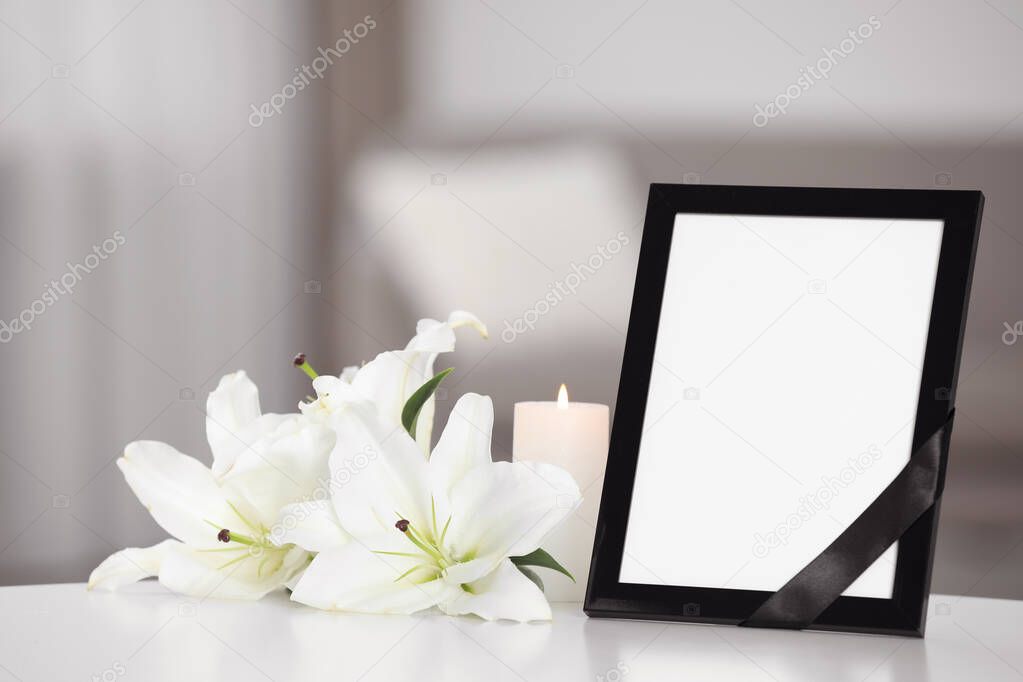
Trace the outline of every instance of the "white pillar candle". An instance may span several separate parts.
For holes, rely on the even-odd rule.
[[[575,583],[558,573],[542,569],[538,572],[544,581],[546,596],[553,601],[582,601],[588,576],[597,514],[608,450],[609,408],[604,404],[569,402],[566,387],[562,384],[557,401],[516,402],[514,409],[513,460],[543,462],[556,465],[566,470],[576,481],[583,495],[583,501],[579,508],[543,542],[543,547],[576,577]]]

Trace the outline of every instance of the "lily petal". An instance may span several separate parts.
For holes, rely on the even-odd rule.
[[[472,552],[475,558],[489,557],[495,567],[503,558],[528,554],[538,548],[546,535],[571,514],[581,499],[578,486],[569,474],[558,467],[542,463],[498,462],[476,467],[467,473],[453,489],[450,497],[452,521],[448,537],[457,552]]]
[[[523,622],[551,619],[552,613],[549,604],[540,589],[529,579],[520,572],[510,560],[504,559],[497,568],[481,579],[468,585],[468,590],[462,590],[440,604],[441,609],[450,615],[475,614],[487,620],[505,619]]]
[[[173,540],[165,540],[161,543],[145,548],[127,548],[113,554],[98,565],[89,576],[87,589],[94,589],[112,591],[124,585],[130,584],[159,574],[161,563],[172,545],[181,544]]]
[[[216,389],[208,396],[206,408],[206,418],[207,437],[214,460],[213,471],[218,474],[229,469],[240,448],[238,436],[245,427],[261,415],[258,392],[257,388],[244,371],[238,371],[221,378]]]
[[[291,599],[317,608],[372,613],[410,614],[434,606],[443,599],[449,598],[458,588],[436,578],[436,573],[428,570],[415,570],[420,560],[409,557],[382,554],[369,550],[408,552],[411,545],[396,531],[368,538],[368,546],[354,540],[344,546],[319,553],[295,587]]]
[[[369,398],[364,396],[347,381],[342,378],[326,375],[320,375],[311,382],[318,398],[310,402],[301,402],[298,407],[304,415],[319,421],[328,421],[334,413],[344,409],[348,405],[354,402],[369,402]]]
[[[490,397],[468,392],[460,398],[454,406],[439,440],[431,456],[429,466],[435,489],[448,493],[471,469],[491,462],[491,435],[494,419],[493,403]]]
[[[226,494],[216,481],[211,471],[198,461],[179,452],[169,445],[155,441],[137,441],[127,446],[123,456],[117,463],[131,489],[161,527],[173,536],[194,547],[212,547],[217,545],[217,528],[240,528],[246,525],[228,502]]]
[[[481,579],[494,570],[495,564],[492,557],[487,556],[480,558],[472,559],[468,561],[457,563],[445,569],[443,576],[448,582],[457,585],[461,585],[471,583]]]
[[[338,518],[346,531],[357,538],[371,537],[383,531],[395,535],[400,535],[392,525],[402,517],[421,527],[426,527],[432,520],[430,491],[426,462],[416,444],[402,427],[385,422],[370,403],[357,403],[335,414],[332,421],[337,440],[329,461],[332,498]]]
[[[464,311],[454,311],[445,322],[429,319],[420,320],[417,325],[417,334],[409,342],[404,350],[381,353],[372,361],[361,367],[352,380],[352,386],[375,403],[385,418],[399,425],[401,411],[410,396],[424,383],[434,375],[434,362],[439,353],[453,351],[455,346],[454,329],[464,326],[475,328],[485,339],[487,334],[485,325],[473,315]],[[424,452],[428,452],[432,435],[435,402],[432,396],[423,406],[417,423],[416,440]]]
[[[427,318],[417,321],[416,336],[412,338],[406,346],[406,350],[411,350],[435,352],[449,352],[454,350],[455,342],[454,330],[464,326],[469,326],[476,330],[484,339],[488,338],[488,332],[485,324],[474,315],[466,311],[453,311],[449,316],[446,322],[441,322]]]
[[[242,451],[230,471],[221,480],[222,485],[230,492],[232,499],[240,498],[247,501],[256,514],[256,521],[268,527],[276,521],[280,508],[292,502],[312,498],[319,488],[325,487],[328,473],[327,461],[335,445],[334,432],[325,425],[315,423],[301,415],[292,415]],[[324,497],[330,492],[324,488],[318,493]]]
[[[334,511],[333,505],[327,501],[314,501],[289,504],[282,508],[277,522],[270,531],[276,545],[294,544],[312,552],[322,552],[345,545],[350,537],[341,526]]]
[[[249,548],[241,548],[235,552],[204,552],[178,543],[171,547],[163,559],[159,575],[160,584],[177,593],[198,598],[211,597],[229,599],[255,600],[283,587],[289,580],[306,566],[310,554],[298,548],[287,550],[266,550],[261,554],[248,554]]]
[[[469,393],[462,396],[454,406],[438,442],[430,457],[428,467],[435,498],[435,514],[442,525],[451,513],[450,497],[453,487],[471,470],[478,466],[491,464],[491,435],[494,418],[493,404],[491,398],[473,393]]]
[[[211,469],[216,478],[221,479],[229,475],[245,452],[255,443],[278,429],[297,415],[291,414],[282,414],[268,413],[258,417],[237,431],[230,431],[224,430],[223,433],[230,436],[230,440],[225,440],[220,446],[220,456],[214,460]],[[211,417],[207,417],[207,424],[211,422]]]

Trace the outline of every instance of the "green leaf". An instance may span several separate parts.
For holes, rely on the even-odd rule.
[[[545,589],[542,580],[538,574],[531,569],[524,566],[517,566],[518,570],[535,584],[543,593]]]
[[[541,548],[539,548],[527,555],[514,557],[510,557],[512,562],[521,569],[526,566],[536,566],[550,569],[561,573],[575,582],[574,576],[547,552]]]
[[[449,368],[440,372],[426,382],[411,395],[402,409],[401,418],[402,425],[415,440],[417,420],[424,405],[435,392],[439,385],[447,375],[453,372],[454,368]]]

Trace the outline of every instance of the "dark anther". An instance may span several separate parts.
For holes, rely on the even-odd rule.
[[[407,532],[410,522],[405,519],[401,519],[395,523],[395,527],[402,532]]]
[[[221,542],[225,543],[229,543],[231,540],[230,530],[226,529],[221,529],[217,535],[217,539]]]
[[[304,353],[300,353],[295,356],[293,360],[293,364],[297,367],[302,366],[306,361],[306,356]]]

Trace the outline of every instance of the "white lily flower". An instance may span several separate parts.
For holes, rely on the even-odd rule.
[[[111,555],[90,574],[88,588],[110,590],[155,575],[169,590],[190,596],[256,599],[291,582],[309,563],[311,556],[305,549],[273,542],[274,526],[283,505],[312,497],[327,474],[327,461],[336,441],[332,429],[299,414],[261,414],[257,388],[243,371],[224,376],[207,400],[207,436],[214,459],[212,469],[162,442],[140,441],[129,444],[117,463],[130,487],[160,526],[175,538],[147,548],[129,548]]]
[[[298,406],[305,415],[326,419],[340,405],[347,404],[350,396],[360,396],[375,403],[380,413],[388,423],[399,426],[403,407],[414,392],[434,376],[434,362],[440,353],[454,351],[456,338],[454,330],[466,325],[478,331],[483,338],[488,338],[486,326],[476,316],[464,311],[453,311],[445,322],[424,318],[417,323],[416,333],[403,350],[387,351],[361,367],[345,367],[339,378],[323,375],[314,380],[313,385],[318,399]],[[417,423],[416,439],[424,453],[429,453],[436,404],[432,396],[422,407]],[[346,391],[348,385],[355,393]]]
[[[353,400],[332,414],[337,443],[331,457],[332,505],[294,504],[283,512],[292,519],[301,518],[280,540],[320,551],[294,588],[292,599],[318,608],[378,613],[410,613],[435,606],[452,615],[474,613],[486,619],[549,620],[552,612],[541,590],[514,565],[509,557],[529,555],[581,500],[578,487],[567,471],[541,463],[492,462],[490,450],[494,408],[489,397],[467,393],[457,402],[430,460],[424,459],[416,443],[402,427],[382,418],[369,401]]]

